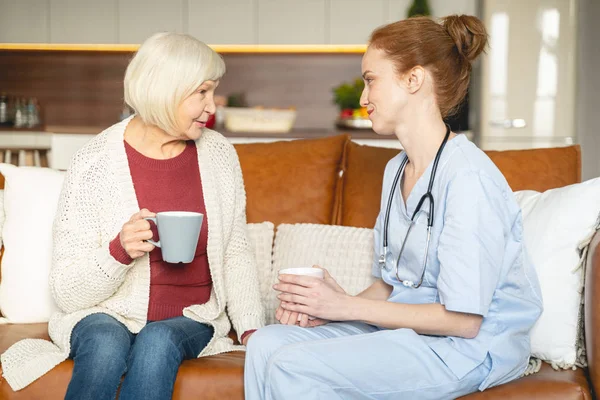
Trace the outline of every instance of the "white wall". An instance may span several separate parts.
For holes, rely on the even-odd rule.
[[[600,38],[600,0],[579,0],[579,25],[578,34],[579,38],[578,55],[577,113],[576,114],[577,122],[576,126],[578,139],[582,149],[582,179],[588,179],[600,176],[600,122],[598,115],[600,108],[600,52],[599,48]]]

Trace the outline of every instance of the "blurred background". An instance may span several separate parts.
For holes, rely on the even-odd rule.
[[[600,101],[600,0],[125,0],[0,0],[0,161],[24,165],[41,165],[65,169],[72,154],[91,137],[131,113],[123,104],[123,75],[129,59],[142,41],[156,31],[187,32],[210,45],[225,58],[228,70],[218,89],[220,107],[213,125],[233,142],[260,142],[318,137],[348,133],[359,143],[387,147],[399,147],[397,140],[376,135],[356,100],[362,88],[360,63],[370,31],[381,25],[419,14],[439,17],[451,14],[470,14],[482,18],[488,30],[491,46],[474,66],[470,94],[457,115],[448,120],[454,130],[463,132],[483,149],[520,149],[581,144],[583,156],[583,180],[600,175],[600,137],[594,120]]]

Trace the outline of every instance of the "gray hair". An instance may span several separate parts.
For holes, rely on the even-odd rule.
[[[177,117],[177,111],[182,102],[196,90],[205,81],[217,81],[225,74],[225,64],[221,56],[204,43],[189,35],[168,32],[154,34],[144,41],[128,65],[124,80],[124,97],[126,104],[130,106],[145,124],[154,125],[168,133],[173,134],[178,131]]]

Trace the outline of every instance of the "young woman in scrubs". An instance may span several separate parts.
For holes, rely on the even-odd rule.
[[[375,29],[361,64],[365,87],[360,103],[367,108],[375,133],[396,136],[405,150],[390,161],[385,169],[380,212],[374,231],[375,255],[371,272],[379,280],[357,296],[348,295],[325,270],[325,280],[304,276],[282,275],[276,286],[281,304],[275,316],[282,323],[259,329],[249,340],[245,368],[245,399],[451,399],[511,381],[521,376],[528,364],[530,349],[529,331],[542,312],[542,300],[537,277],[524,247],[521,211],[506,180],[492,161],[463,135],[453,133],[443,120],[454,112],[467,94],[472,63],[487,45],[487,35],[482,22],[473,16],[448,16],[439,23],[427,18],[412,18]]]

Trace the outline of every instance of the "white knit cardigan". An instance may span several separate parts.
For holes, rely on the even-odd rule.
[[[4,377],[13,390],[20,390],[69,357],[71,330],[83,318],[94,313],[105,313],[119,320],[133,333],[137,333],[145,326],[149,301],[150,271],[149,256],[145,255],[128,265],[121,264],[110,255],[108,244],[119,232],[124,224],[139,208],[133,185],[123,140],[129,118],[105,130],[75,154],[65,180],[54,225],[54,242],[53,263],[50,275],[50,287],[57,304],[62,311],[53,314],[49,322],[49,335],[53,342],[37,339],[25,339],[14,344],[0,357]],[[189,306],[182,312],[185,317],[214,326],[214,336],[199,357],[235,350],[244,350],[244,346],[236,346],[228,336],[232,324],[239,337],[243,332],[264,326],[264,312],[261,306],[256,264],[246,235],[245,192],[239,160],[233,146],[219,133],[206,129],[196,143],[208,223],[208,241],[207,252],[213,284],[210,299],[206,304]]]

